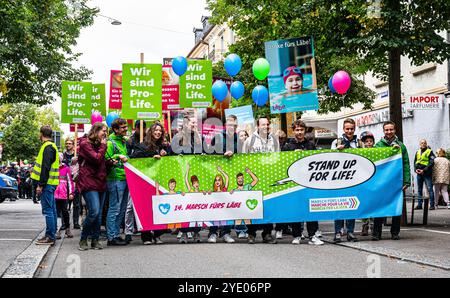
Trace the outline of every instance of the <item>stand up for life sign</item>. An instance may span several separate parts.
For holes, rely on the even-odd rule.
[[[125,119],[131,119],[154,120],[162,117],[162,64],[123,64],[122,103],[122,114]]]
[[[89,124],[91,121],[90,117],[91,117],[92,106],[91,102],[92,88],[92,84],[88,82],[63,81],[62,84],[61,98],[62,100],[61,109],[62,107],[61,116],[61,122],[64,123],[85,124]]]
[[[180,106],[183,108],[206,108],[211,106],[212,102],[212,62],[208,60],[188,60],[188,68],[185,74],[180,77]]]

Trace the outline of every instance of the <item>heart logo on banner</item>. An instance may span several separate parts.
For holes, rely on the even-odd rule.
[[[247,207],[251,210],[253,210],[257,207],[258,203],[259,202],[255,199],[251,200],[250,199],[246,201],[246,203]]]
[[[160,204],[159,206],[159,210],[162,214],[166,215],[170,210],[170,204]]]

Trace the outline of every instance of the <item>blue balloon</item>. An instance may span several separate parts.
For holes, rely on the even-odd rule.
[[[269,97],[269,93],[266,87],[261,85],[259,85],[253,89],[252,94],[252,98],[256,105],[260,107],[264,106],[267,102]]]
[[[230,87],[231,96],[236,99],[238,100],[239,99],[243,96],[245,92],[245,88],[242,82],[238,81],[236,81],[232,83]]]
[[[329,81],[328,82],[328,86],[332,94],[336,93],[336,91],[333,86],[332,83],[332,78],[334,77],[330,77]]]
[[[111,125],[114,120],[120,117],[118,113],[114,112],[110,112],[107,116],[106,118],[106,122],[109,128],[111,128]]]
[[[225,69],[230,76],[234,76],[238,74],[240,71],[242,67],[242,62],[240,57],[236,54],[231,54],[227,56],[224,62],[224,65]]]
[[[181,56],[177,56],[179,57],[174,58],[172,62],[172,68],[175,73],[179,76],[182,76],[187,71],[188,63],[186,58]]]
[[[228,93],[228,88],[226,84],[221,80],[216,80],[212,87],[212,95],[220,102],[221,102],[227,97]]]

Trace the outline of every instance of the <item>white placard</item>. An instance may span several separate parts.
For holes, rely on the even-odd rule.
[[[216,192],[204,195],[203,193],[187,193],[183,196],[182,194],[152,196],[153,210],[153,220],[154,224],[166,224],[186,222],[203,221],[237,220],[242,219],[263,219],[263,198],[262,191],[236,191],[231,194],[228,192]]]
[[[414,110],[437,110],[442,109],[443,104],[443,100],[444,98],[442,94],[425,94],[423,95],[413,95],[406,98],[406,102],[405,104],[407,109]]]

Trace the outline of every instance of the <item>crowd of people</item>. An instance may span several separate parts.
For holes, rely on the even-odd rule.
[[[47,226],[45,236],[37,244],[52,244],[61,236],[59,231],[65,231],[67,237],[72,237],[68,207],[73,204],[73,228],[80,229],[79,220],[83,201],[87,211],[83,221],[79,250],[103,249],[100,239],[102,221],[106,226],[107,246],[121,246],[130,244],[136,231],[133,202],[130,195],[123,165],[131,158],[159,158],[172,155],[219,154],[229,159],[236,153],[250,154],[285,151],[316,150],[315,144],[306,137],[307,127],[303,121],[297,120],[292,123],[294,138],[288,140],[284,134],[273,135],[270,130],[270,117],[257,118],[255,132],[250,135],[244,130],[238,132],[237,117],[233,115],[227,116],[223,134],[212,139],[209,148],[205,148],[204,136],[200,133],[195,115],[186,114],[183,121],[183,128],[170,142],[162,124],[158,122],[143,128],[142,143],[140,133],[140,122],[136,121],[134,134],[127,139],[128,124],[126,120],[119,118],[113,121],[109,137],[107,126],[103,123],[95,123],[89,132],[78,140],[78,151],[74,150],[75,141],[69,137],[66,141],[66,150],[61,155],[51,139],[51,127],[43,126],[40,131],[42,144],[30,177],[35,181],[37,194],[40,198]],[[306,222],[307,237],[303,235],[304,222],[250,225],[243,221],[233,226],[210,226],[206,242],[215,243],[221,237],[226,244],[235,242],[232,233],[233,228],[239,238],[247,238],[249,244],[254,244],[258,230],[262,230],[261,236],[264,243],[276,244],[288,230],[292,235],[292,244],[298,244],[306,237],[310,245],[323,245],[318,222]],[[424,182],[429,190],[431,211],[435,208],[436,198],[441,195],[450,209],[447,190],[449,183],[450,163],[445,157],[445,149],[439,148],[436,156],[423,139],[414,159],[414,169],[417,176],[419,203],[416,209],[422,208]],[[395,123],[390,121],[383,123],[384,137],[377,142],[371,132],[365,131],[358,137],[355,133],[356,123],[351,119],[345,119],[343,126],[344,134],[332,142],[331,149],[391,147],[401,148],[403,164],[403,192],[411,185],[410,163],[406,146],[397,138]],[[182,228],[175,223],[169,230],[141,231],[142,244],[163,244],[161,237],[164,233],[177,233],[178,243],[201,242],[201,227]],[[189,176],[189,164],[185,176],[185,185],[189,192],[221,191],[227,193],[229,177],[219,167],[213,190],[200,189],[198,176]],[[334,221],[334,243],[340,243],[344,234],[349,242],[359,241],[355,234],[355,219]],[[362,235],[369,235],[370,229],[372,241],[380,240],[384,218],[363,219]],[[238,188],[232,191],[250,190],[256,185],[258,178],[250,170],[246,169],[253,181],[245,186],[243,177],[237,177]],[[392,218],[391,239],[399,240],[401,215]],[[169,194],[176,194],[176,181],[169,181]],[[62,226],[58,232],[56,213],[62,213]],[[122,227],[126,238],[120,237]]]

